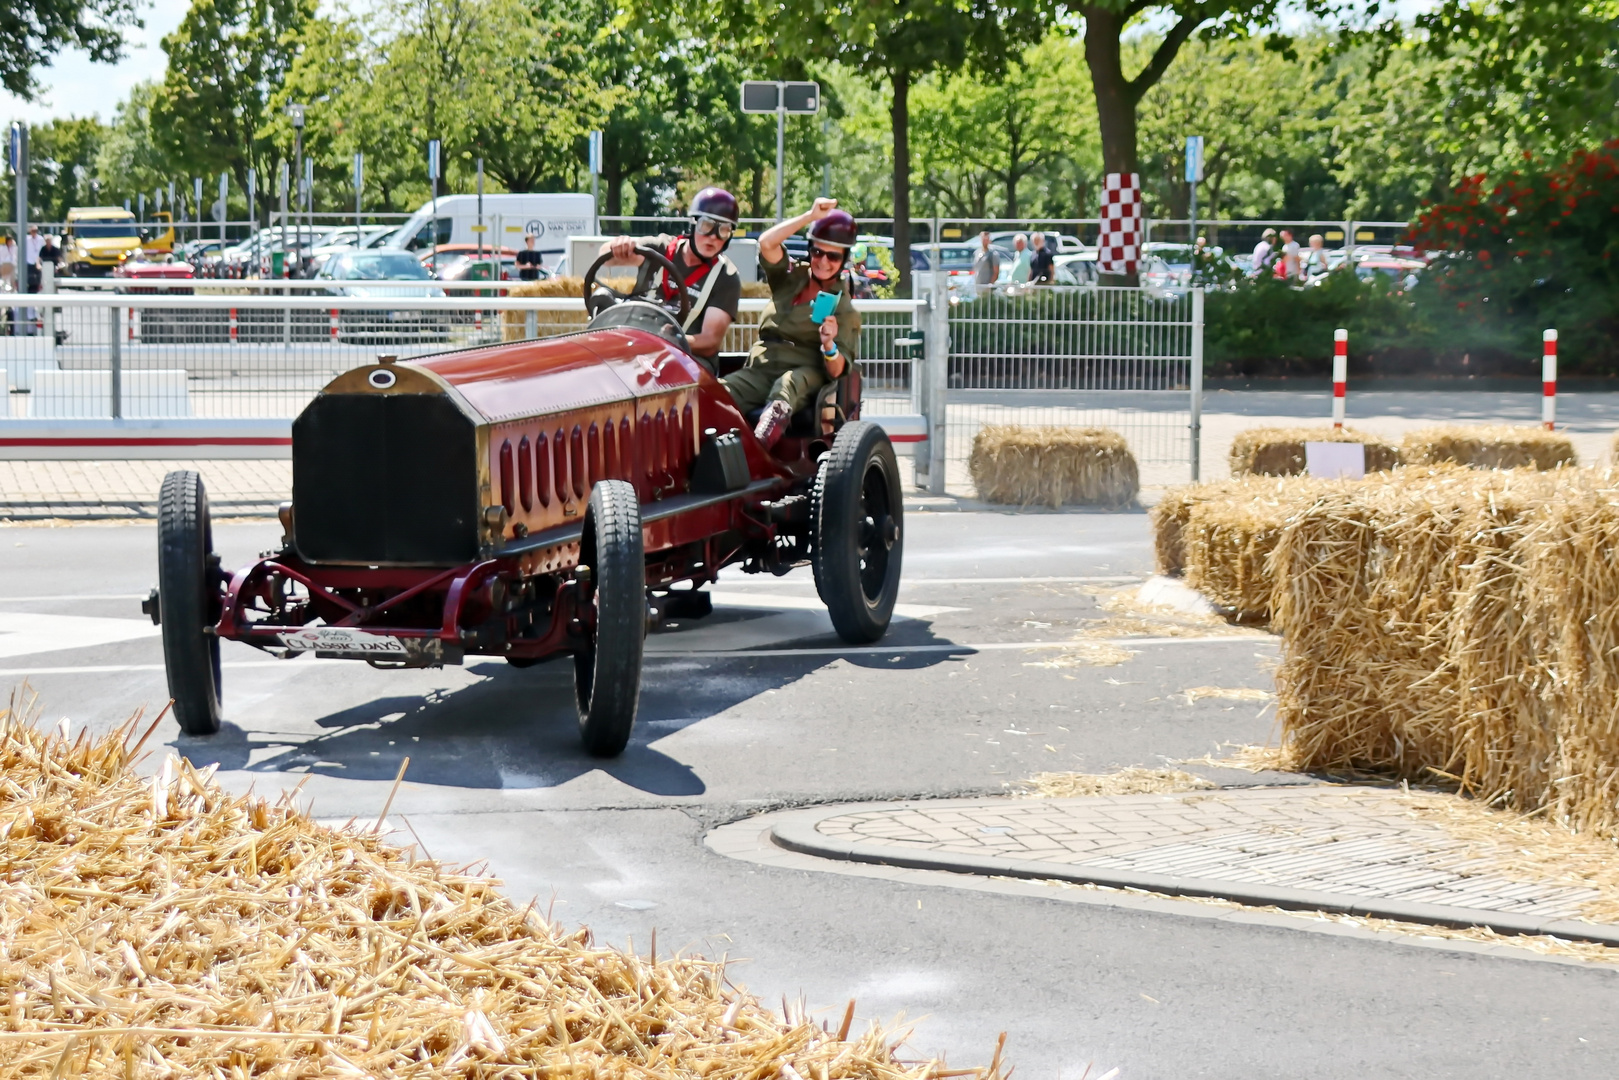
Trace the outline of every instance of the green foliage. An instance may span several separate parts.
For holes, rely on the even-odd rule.
[[[9,3],[0,9],[0,87],[24,99],[31,99],[36,88],[34,68],[48,65],[64,45],[78,48],[100,63],[120,60],[124,48],[123,29],[141,25],[136,0],[29,0],[25,3]]]
[[[1348,328],[1353,355],[1365,357],[1400,352],[1425,345],[1412,299],[1382,276],[1363,282],[1346,269],[1329,274],[1321,284],[1304,287],[1265,275],[1227,290],[1209,291],[1205,301],[1205,366],[1211,375],[1272,375],[1328,372],[1335,328]]]
[[[273,155],[271,107],[275,89],[283,84],[294,57],[298,33],[313,15],[316,0],[195,0],[178,28],[161,42],[169,61],[165,78],[151,105],[152,142],[169,159],[185,162],[188,173],[210,176],[229,172],[239,190],[245,188],[249,168],[267,176]]]
[[[1428,207],[1411,229],[1414,242],[1447,255],[1432,267],[1422,301],[1442,340],[1463,347],[1531,357],[1537,354],[1543,329],[1556,328],[1568,371],[1619,373],[1619,164],[1619,140],[1610,140],[1596,151],[1582,151],[1557,166],[1533,161],[1491,186],[1481,174],[1463,181],[1452,200]]]

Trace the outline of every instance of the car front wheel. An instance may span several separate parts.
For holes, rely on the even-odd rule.
[[[637,714],[647,617],[646,574],[639,501],[634,487],[625,481],[609,480],[595,484],[586,510],[580,553],[580,604],[586,629],[585,642],[574,654],[575,680],[581,737],[587,752],[598,757],[614,757],[624,752]]]
[[[870,644],[886,634],[897,597],[903,556],[903,495],[895,453],[885,431],[868,421],[844,424],[818,469],[813,500],[814,547],[812,561],[817,589],[841,638],[852,644]]]
[[[219,556],[213,552],[210,516],[205,488],[198,473],[184,469],[166,474],[160,490],[158,533],[158,597],[167,681],[176,719],[187,735],[209,735],[218,732],[221,720],[221,678],[219,638],[211,632],[221,615]]]

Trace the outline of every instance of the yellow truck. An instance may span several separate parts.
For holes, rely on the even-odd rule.
[[[143,237],[133,213],[121,207],[76,207],[69,210],[63,236],[63,262],[69,276],[105,276],[142,248],[154,251],[171,250],[174,238],[170,215],[164,211],[155,216],[167,224],[164,232],[149,239]]]

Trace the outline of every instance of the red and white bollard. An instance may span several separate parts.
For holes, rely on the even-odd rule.
[[[1334,429],[1341,429],[1344,423],[1347,374],[1347,330],[1340,328],[1334,332],[1334,351],[1332,375],[1333,381],[1333,401],[1332,414]]]
[[[126,336],[129,343],[133,344],[139,339],[139,324],[138,309],[134,307],[129,307],[128,314]]]
[[[1555,429],[1556,406],[1556,379],[1558,331],[1554,329],[1546,329],[1543,334],[1543,423],[1546,430],[1550,431]]]
[[[237,344],[239,340],[238,309],[232,307],[229,311],[229,342],[233,345]]]
[[[338,309],[329,309],[329,328],[330,340],[335,343],[339,338],[339,313]]]

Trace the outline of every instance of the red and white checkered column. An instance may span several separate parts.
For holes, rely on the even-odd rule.
[[[1335,329],[1334,338],[1334,351],[1332,375],[1333,381],[1333,395],[1332,416],[1335,429],[1342,429],[1345,415],[1347,372],[1347,329]]]
[[[1100,205],[1100,230],[1098,242],[1097,267],[1099,273],[1111,275],[1136,274],[1141,240],[1141,211],[1139,174],[1108,173],[1106,177]]]
[[[1556,379],[1558,330],[1548,329],[1543,332],[1543,423],[1546,430],[1554,430],[1556,411]]]

